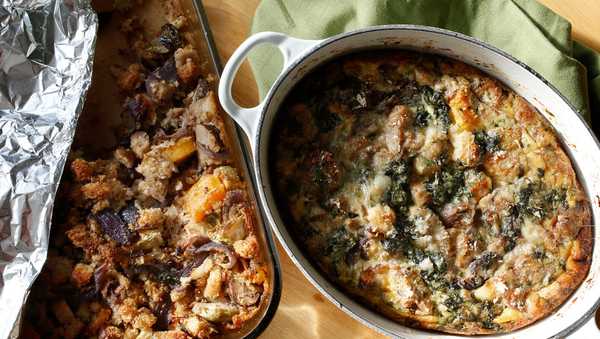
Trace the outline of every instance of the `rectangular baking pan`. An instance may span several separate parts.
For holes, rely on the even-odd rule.
[[[268,248],[268,253],[264,252],[270,256],[269,268],[271,274],[272,288],[270,297],[267,305],[262,305],[264,310],[260,316],[256,317],[257,323],[253,326],[248,326],[250,331],[246,337],[251,338],[257,337],[268,325],[272,319],[277,309],[280,300],[281,292],[281,272],[278,254],[270,226],[265,223],[266,218],[264,214],[263,208],[256,194],[257,185],[252,170],[252,163],[250,146],[244,133],[238,125],[220,108],[220,111],[226,123],[234,144],[236,144],[231,146],[235,149],[237,156],[238,169],[243,171],[244,178],[248,185],[249,194],[253,202],[259,227],[259,230],[262,235],[263,248]],[[212,35],[208,19],[201,0],[190,0],[194,8],[198,22],[199,30],[201,30],[203,46],[202,51],[204,57],[210,59],[212,72],[216,78],[215,84],[218,84],[222,70],[222,65],[218,51]]]
[[[94,61],[92,84],[77,129],[73,149],[83,149],[86,154],[103,154],[118,142],[114,136],[114,130],[119,127],[122,99],[119,93],[112,70],[115,65],[126,66],[131,61],[124,52],[128,47],[120,30],[124,17],[117,12],[99,13],[100,23]],[[225,123],[229,138],[234,163],[246,182],[249,196],[255,211],[257,237],[260,244],[262,259],[266,265],[269,273],[269,286],[261,301],[260,310],[255,317],[238,330],[221,335],[222,338],[253,338],[258,336],[270,322],[278,306],[281,293],[281,275],[278,255],[270,229],[265,223],[256,197],[253,179],[250,175],[247,154],[243,148],[246,144],[242,134],[226,113],[221,110],[221,116]],[[198,0],[147,0],[131,10],[142,21],[146,31],[150,33],[159,32],[162,25],[166,23],[165,9],[166,3],[180,3],[187,20],[186,30],[191,35],[193,42],[203,61],[202,68],[203,77],[210,75],[213,79],[212,84],[216,95],[220,69],[220,65],[212,37],[208,27],[202,3]]]

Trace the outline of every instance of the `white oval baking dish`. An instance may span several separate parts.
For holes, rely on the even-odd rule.
[[[318,65],[344,54],[361,50],[388,48],[413,50],[437,54],[456,59],[476,67],[496,78],[530,102],[549,122],[557,132],[578,173],[578,178],[589,196],[594,220],[600,220],[600,145],[587,125],[563,96],[538,73],[501,50],[470,37],[451,31],[430,27],[410,25],[385,25],[358,30],[334,36],[324,40],[303,40],[272,32],[262,32],[249,37],[234,53],[225,67],[219,87],[219,98],[224,108],[248,135],[252,149],[253,167],[259,189],[259,195],[267,217],[288,255],[309,280],[332,302],[353,317],[367,325],[387,335],[410,338],[429,338],[433,337],[456,338],[460,337],[411,328],[401,325],[377,313],[355,301],[326,279],[310,262],[294,241],[277,210],[270,182],[269,169],[269,143],[271,127],[280,105],[295,84]],[[591,318],[600,301],[600,246],[594,246],[591,269],[583,283],[569,299],[553,314],[525,328],[506,334],[494,336],[498,338],[562,338],[575,331],[588,321],[588,325],[578,331],[577,337],[587,338],[600,337],[600,333]],[[240,108],[232,98],[231,89],[236,72],[249,51],[257,44],[270,43],[276,45],[284,56],[283,69],[266,96],[255,108]]]

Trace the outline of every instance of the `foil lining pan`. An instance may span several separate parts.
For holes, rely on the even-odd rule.
[[[98,20],[88,0],[0,0],[0,318],[0,338],[9,338],[28,294],[29,289],[40,272],[46,259],[50,226],[54,199],[65,162],[72,142],[75,129],[91,79],[93,57]]]

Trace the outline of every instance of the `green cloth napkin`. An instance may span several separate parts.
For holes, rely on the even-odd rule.
[[[317,39],[368,26],[387,24],[416,24],[440,27],[469,35],[502,49],[533,68],[559,89],[590,123],[594,115],[597,129],[600,122],[600,54],[572,40],[570,23],[544,6],[533,0],[263,0],[258,7],[252,25],[251,32],[270,31],[282,32],[298,38]],[[260,98],[264,97],[281,69],[282,59],[280,53],[275,51],[273,46],[263,45],[250,52],[249,60],[258,84]]]

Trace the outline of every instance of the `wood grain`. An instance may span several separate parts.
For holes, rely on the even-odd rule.
[[[378,338],[383,336],[354,320],[323,297],[310,283],[294,265],[282,248],[278,245],[283,274],[283,291],[280,306],[271,324],[262,335],[261,339],[290,338]],[[226,61],[248,34],[253,15],[260,0],[203,0],[222,60]],[[600,51],[600,0],[540,0],[539,1],[572,22],[572,30],[574,38],[595,49]],[[234,84],[234,96],[242,106],[254,106],[258,101],[257,89],[250,68],[246,63],[242,67]]]

